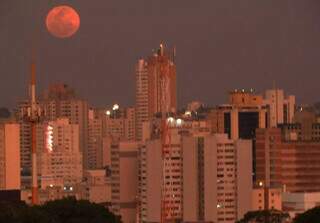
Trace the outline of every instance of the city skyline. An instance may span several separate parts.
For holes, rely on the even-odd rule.
[[[120,1],[56,0],[34,0],[28,3],[17,0],[3,0],[0,4],[0,113],[0,211],[0,223],[5,219],[9,222],[32,222],[69,221],[77,214],[77,222],[168,223],[245,223],[264,222],[291,223],[320,222],[320,100],[317,95],[320,68],[316,60],[320,54],[319,4],[316,0],[220,1],[161,1],[139,0],[124,3]],[[11,208],[20,202],[24,209]],[[83,213],[88,211],[91,216],[87,220]],[[313,219],[307,218],[314,210]]]
[[[3,52],[0,57],[2,80],[0,84],[1,106],[13,108],[16,103],[26,98],[32,40],[35,26],[39,26],[37,53],[38,82],[42,91],[52,82],[62,82],[70,85],[94,106],[103,106],[118,103],[128,106],[134,104],[134,68],[137,60],[151,54],[151,49],[157,47],[162,41],[170,47],[177,46],[177,65],[178,101],[179,107],[193,100],[199,100],[210,105],[220,104],[228,96],[226,91],[236,88],[247,88],[256,87],[258,91],[272,88],[274,82],[289,93],[297,95],[297,103],[312,103],[317,101],[316,95],[318,66],[316,60],[319,46],[316,40],[320,35],[316,22],[319,17],[316,13],[319,4],[315,1],[302,2],[298,1],[269,1],[262,4],[245,2],[232,4],[228,1],[211,3],[184,1],[183,5],[173,2],[166,8],[165,4],[140,2],[126,4],[115,2],[90,4],[85,1],[61,1],[53,3],[46,1],[35,1],[31,4],[5,0],[0,7],[2,20],[0,46]],[[49,9],[57,4],[68,4],[78,10],[81,17],[81,26],[78,34],[67,40],[55,39],[47,33],[43,20]],[[21,19],[16,19],[19,14]],[[39,24],[33,24],[35,20]]]

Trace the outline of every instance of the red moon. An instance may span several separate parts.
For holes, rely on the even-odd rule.
[[[66,38],[70,37],[75,34],[78,30],[80,26],[80,18],[77,12],[72,8],[70,6],[62,5],[63,6],[58,6],[51,9],[47,16],[46,21],[46,26],[49,32],[54,36],[60,38]]]

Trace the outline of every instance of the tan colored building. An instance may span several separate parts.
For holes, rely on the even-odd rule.
[[[0,190],[20,190],[20,184],[21,186],[20,177],[20,125],[16,123],[7,121],[1,122],[0,120]]]
[[[242,218],[245,213],[251,210],[252,180],[251,181],[252,166],[251,141],[247,140],[234,140],[228,139],[227,135],[221,134],[215,134],[204,136],[187,136],[183,137],[183,221],[188,222],[217,222],[232,223]]]
[[[171,138],[171,145],[166,145],[166,149],[170,150],[171,154],[165,152],[164,157],[167,161],[165,166],[163,169],[162,154],[162,144],[161,139],[157,137],[146,142],[146,145],[140,148],[140,154],[139,177],[141,180],[139,183],[139,193],[140,205],[139,218],[141,222],[159,222],[161,217],[161,197],[162,193],[166,193],[163,196],[167,205],[162,208],[167,210],[166,219],[169,220],[173,220],[182,219],[182,209],[183,205],[182,194],[183,177],[182,166],[182,153],[181,136],[178,132],[179,128],[172,128],[169,133]],[[164,184],[162,181],[162,173],[166,172],[166,178]],[[162,185],[166,185],[164,189],[162,191]]]
[[[156,130],[151,130],[150,137],[146,137],[146,144],[140,147],[139,156],[139,217],[138,222],[160,222],[161,216],[161,195],[165,192],[167,220],[181,220],[185,222],[234,222],[242,217],[247,211],[251,210],[252,180],[252,168],[251,141],[247,140],[234,140],[228,139],[227,135],[211,134],[206,122],[198,121],[187,121],[180,119],[168,118],[170,129],[169,131],[171,142],[167,147],[170,147],[171,155],[165,153],[164,158],[166,162],[162,160],[163,151],[160,133]],[[166,173],[165,184],[162,184],[162,173]]]
[[[230,92],[229,95],[229,103],[233,105],[241,107],[246,106],[261,106],[263,103],[263,99],[262,95],[256,95],[252,89],[248,91],[249,90],[241,89],[242,90],[235,89],[235,90]]]
[[[41,177],[41,188],[45,189],[48,187],[58,186],[62,188],[71,186],[73,187],[81,182],[83,177],[82,160],[82,153],[79,146],[79,126],[76,124],[70,124],[68,118],[64,118],[51,121],[46,124],[41,124],[44,131],[42,149],[43,152],[38,155],[38,172]],[[40,134],[38,134],[38,143],[40,143]]]
[[[40,102],[41,106],[45,112],[45,120],[50,121],[54,121],[58,118],[68,118],[71,124],[77,124],[79,127],[79,144],[80,150],[83,155],[83,168],[87,169],[89,164],[88,163],[88,112],[89,110],[87,102],[77,96],[74,90],[67,85],[63,84],[54,84],[49,86],[48,90],[44,91],[43,97]]]
[[[137,211],[138,173],[138,145],[136,142],[128,141],[115,141],[111,143],[111,193],[112,211],[116,214],[121,216],[122,222],[127,223],[132,223],[136,222]]]
[[[268,126],[273,128],[278,126],[280,124],[285,124],[292,123],[293,121],[294,116],[295,112],[295,96],[291,95],[285,97],[284,91],[281,89],[269,89],[271,90],[266,90],[265,94],[264,105],[265,103],[268,107]]]
[[[105,136],[124,141],[134,141],[136,133],[135,132],[135,108],[130,107],[128,108],[120,108],[118,104],[114,104],[112,109],[108,110],[105,110],[104,120],[105,122]]]
[[[41,205],[48,201],[60,199],[67,197],[74,197],[77,199],[90,200],[88,201],[95,203],[99,203],[108,206],[111,204],[111,188],[110,179],[106,175],[106,170],[103,169],[99,170],[89,170],[85,171],[84,176],[84,180],[80,183],[72,186],[50,185],[45,188],[39,189],[39,201]],[[21,191],[21,200],[25,201],[27,204],[31,204],[31,190],[25,189]]]
[[[157,52],[145,60],[140,58],[136,67],[136,136],[138,140],[142,140],[142,128],[143,122],[149,121],[157,114],[176,112],[177,108],[176,85],[176,67],[174,63],[174,54],[172,57],[164,48],[163,44],[161,44]]]
[[[110,204],[111,202],[111,184],[110,180],[111,179],[106,176],[106,170],[104,169],[101,169],[97,170],[88,170],[84,172],[84,182],[82,183],[81,198],[96,203]]]
[[[208,114],[207,119],[211,126],[211,133],[223,133],[228,134],[229,138],[236,140],[237,139],[253,139],[255,135],[255,128],[266,128],[267,121],[267,107],[263,103],[263,99],[261,95],[257,95],[252,92],[254,91],[238,90],[234,90],[229,93],[229,103],[227,104],[220,105],[215,108]]]
[[[282,211],[282,188],[270,188],[264,187],[263,183],[261,181],[261,186],[257,185],[253,188],[252,197],[252,210],[269,210],[273,209]]]
[[[104,136],[103,119],[98,116],[98,118],[95,114],[95,111],[92,109],[89,110],[88,127],[88,150],[87,148],[88,154],[87,160],[88,162],[88,169],[100,169],[104,167],[103,164],[103,138]]]

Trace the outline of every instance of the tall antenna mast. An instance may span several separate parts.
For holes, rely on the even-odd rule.
[[[38,106],[36,99],[36,65],[34,59],[31,64],[31,70],[30,91],[30,110],[31,110],[30,114],[29,121],[31,124],[31,138],[32,166],[32,204],[37,206],[38,202],[38,182],[37,165],[36,136],[36,126],[39,121],[40,114]]]

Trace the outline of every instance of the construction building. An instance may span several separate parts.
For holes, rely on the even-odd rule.
[[[153,55],[146,59],[140,59],[136,66],[136,136],[137,140],[142,140],[142,130],[143,122],[150,121],[156,115],[162,115],[163,113],[176,112],[177,108],[176,85],[176,67],[174,62],[175,52],[174,49],[171,56],[162,43],[159,48]]]

